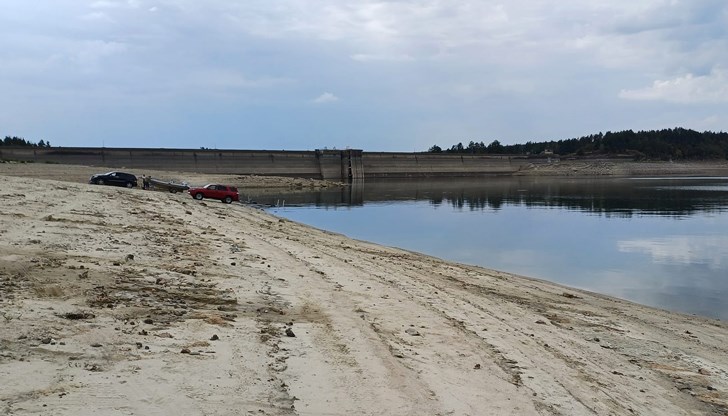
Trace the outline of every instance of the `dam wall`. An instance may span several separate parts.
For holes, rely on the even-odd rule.
[[[353,181],[370,178],[454,177],[513,174],[527,164],[537,162],[526,157],[418,153],[370,152],[355,149],[339,150],[292,151],[187,149],[108,148],[55,147],[46,148],[0,146],[0,160],[5,160],[38,163],[54,163],[96,166],[106,169],[124,169],[136,174],[145,169],[168,170],[219,174],[280,176],[323,179],[337,181]]]
[[[368,178],[397,178],[420,177],[454,177],[492,175],[506,175],[514,173],[524,166],[532,162],[523,157],[500,156],[490,155],[470,155],[434,153],[399,153],[377,152],[365,152],[362,157],[364,176]]]
[[[329,172],[328,162],[334,164],[335,177],[340,177],[341,173],[340,162],[338,158],[331,159],[326,157],[318,158],[316,152],[306,151],[262,151],[167,149],[121,148],[46,148],[0,147],[0,159],[42,163],[57,163],[81,165],[136,171],[143,169],[171,170],[220,174],[248,174],[316,178],[320,178],[323,172]]]

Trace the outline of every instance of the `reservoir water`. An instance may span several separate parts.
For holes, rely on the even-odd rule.
[[[368,182],[341,189],[329,189],[307,193],[278,194],[273,196],[248,195],[261,203],[278,204],[271,212],[280,216],[359,239],[420,252],[445,259],[547,280],[674,311],[728,320],[728,178],[566,179],[562,178],[490,177],[464,180]]]

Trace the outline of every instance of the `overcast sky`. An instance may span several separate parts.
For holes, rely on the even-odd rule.
[[[571,138],[603,131],[658,129],[679,126],[699,130],[728,131],[728,0],[511,0],[506,2],[453,0],[94,0],[0,0],[0,136],[15,135],[34,141],[42,139],[61,146],[154,147],[272,149],[359,148],[370,151],[422,151],[435,144],[445,147],[470,140],[509,143]]]

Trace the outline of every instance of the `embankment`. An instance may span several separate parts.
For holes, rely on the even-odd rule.
[[[0,159],[41,163],[54,163],[140,170],[147,169],[183,171],[216,174],[283,176],[343,181],[361,179],[421,177],[450,177],[512,174],[531,164],[542,161],[522,157],[412,153],[364,152],[357,150],[278,151],[187,149],[99,148],[52,148],[0,147]]]
[[[350,149],[342,150],[288,151],[249,150],[175,149],[123,148],[80,148],[60,147],[56,148],[0,147],[0,160],[79,165],[136,170],[163,170],[225,175],[257,175],[320,179],[334,181],[351,181],[363,179],[471,177],[501,175],[574,176],[652,176],[677,175],[728,176],[728,161],[696,162],[637,162],[627,159],[603,159],[561,160],[553,157],[538,158],[515,155],[481,155],[380,152],[366,152]]]

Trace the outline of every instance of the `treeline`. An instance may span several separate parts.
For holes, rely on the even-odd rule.
[[[681,128],[655,130],[634,132],[630,130],[594,134],[577,138],[554,141],[534,142],[530,141],[524,144],[503,145],[497,139],[487,145],[482,142],[471,141],[466,145],[459,143],[447,149],[443,149],[436,145],[431,147],[427,152],[434,153],[538,155],[549,154],[564,156],[631,156],[637,159],[658,159],[662,160],[683,159],[728,159],[728,133],[702,132]]]
[[[36,143],[32,142],[20,137],[12,136],[5,136],[5,138],[0,141],[0,146],[17,146],[36,147],[40,147],[44,148],[47,147],[51,147],[50,141],[45,141],[41,139],[40,141]]]

